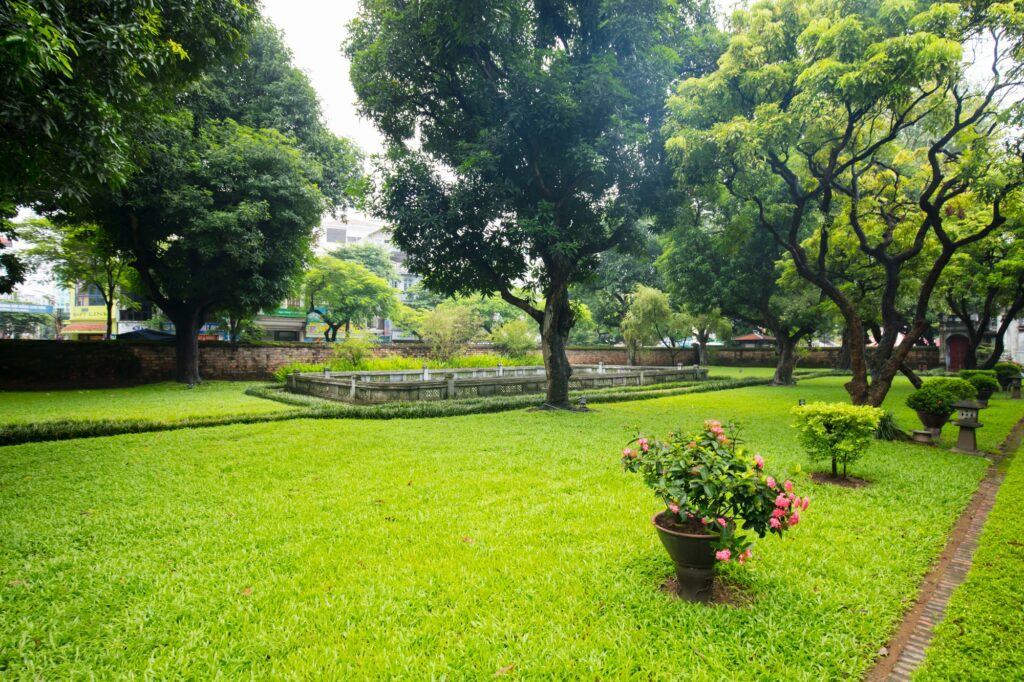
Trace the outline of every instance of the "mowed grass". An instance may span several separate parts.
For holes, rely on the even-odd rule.
[[[245,389],[261,383],[245,382],[209,381],[189,389],[186,385],[170,382],[123,388],[58,391],[0,391],[0,424],[43,422],[66,420],[141,419],[171,420],[199,417],[273,412],[288,408],[282,404],[245,395]]]
[[[862,675],[895,626],[985,470],[985,460],[905,444],[879,443],[851,472],[875,482],[865,489],[813,485],[795,440],[789,411],[798,399],[845,400],[840,377],[781,388],[760,387],[600,406],[589,414],[518,412],[437,419],[380,421],[300,420],[0,448],[0,677],[95,678],[480,679],[502,674],[503,679],[836,679]],[[658,589],[673,570],[649,523],[658,505],[639,479],[621,472],[619,454],[636,426],[655,435],[713,418],[739,421],[745,437],[778,476],[792,476],[813,501],[801,524],[783,540],[768,538],[755,545],[755,561],[724,571],[740,594],[741,606],[704,606],[679,602]],[[910,386],[899,383],[892,398],[901,402]]]
[[[966,581],[953,594],[944,620],[936,629],[936,635],[922,668],[914,675],[914,680],[1006,680],[1019,676],[1024,668],[1024,580],[1024,542],[1022,536],[1021,510],[1024,506],[1024,459],[1017,453],[998,493],[995,506],[988,517]]]

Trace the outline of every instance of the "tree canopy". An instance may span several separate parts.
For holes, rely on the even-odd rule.
[[[376,317],[389,317],[397,308],[397,299],[388,282],[360,263],[328,256],[317,259],[313,266],[306,274],[303,289],[303,294],[309,313],[317,315],[327,326],[325,341],[336,341],[338,329],[344,328],[346,339],[350,333],[352,324],[365,324]]]

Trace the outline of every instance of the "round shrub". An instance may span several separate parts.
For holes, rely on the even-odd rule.
[[[1021,365],[1014,362],[1003,361],[995,364],[993,368],[996,374],[1000,385],[1004,390],[1008,388],[1012,379],[1021,377]]]
[[[799,440],[812,461],[831,460],[832,474],[838,476],[838,465],[842,463],[842,477],[847,476],[847,465],[859,459],[870,444],[884,413],[882,409],[869,406],[857,406],[844,403],[832,403],[817,402],[794,408],[793,412],[797,419],[795,426],[798,430]]]
[[[911,409],[938,416],[946,416],[952,414],[955,409],[953,405],[956,401],[973,399],[977,397],[977,389],[968,381],[958,378],[938,378],[925,381],[922,386],[907,398],[906,403]]]
[[[963,370],[959,373],[959,377],[971,383],[980,394],[986,391],[993,392],[999,389],[1000,385],[996,372],[993,370]]]

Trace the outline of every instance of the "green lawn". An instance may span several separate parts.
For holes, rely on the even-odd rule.
[[[0,676],[64,679],[82,677],[216,678],[490,678],[503,669],[506,678],[769,679],[820,680],[862,675],[889,636],[984,471],[984,460],[903,444],[878,444],[852,471],[876,483],[854,490],[813,485],[796,471],[805,460],[796,446],[789,411],[798,399],[844,399],[840,379],[830,377],[784,388],[761,387],[600,406],[590,414],[519,412],[424,420],[296,420],[0,448]],[[621,472],[618,455],[635,426],[657,434],[711,417],[742,422],[744,435],[778,475],[788,471],[814,499],[803,523],[785,538],[758,541],[754,562],[726,571],[752,601],[742,608],[682,604],[657,589],[672,568],[648,521],[657,506],[639,480]],[[892,397],[900,402],[909,387],[900,384]]]
[[[189,389],[184,385],[170,382],[125,388],[60,391],[0,391],[0,424],[46,422],[67,419],[129,419],[133,418],[168,419],[229,415],[240,413],[256,413],[273,412],[288,408],[283,404],[244,395],[245,388],[256,384],[251,382],[210,381]]]
[[[1024,667],[1024,567],[1024,543],[1022,535],[1021,511],[1024,507],[1024,459],[1017,455],[1013,460],[985,526],[966,581],[955,592],[950,602],[946,617],[936,630],[936,637],[928,651],[925,663],[914,679],[938,681],[956,679],[987,680],[1004,680],[1020,675]]]

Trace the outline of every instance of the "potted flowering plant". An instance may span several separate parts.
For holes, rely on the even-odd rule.
[[[641,474],[647,484],[666,505],[666,510],[655,515],[652,520],[662,542],[675,564],[680,596],[693,601],[709,601],[716,562],[745,562],[752,557],[752,533],[762,538],[769,533],[781,535],[800,521],[800,512],[807,509],[810,499],[796,495],[791,481],[780,483],[764,472],[764,458],[747,451],[736,438],[734,429],[726,429],[718,421],[708,420],[699,432],[689,435],[673,433],[664,441],[638,435],[622,452],[625,471]]]

